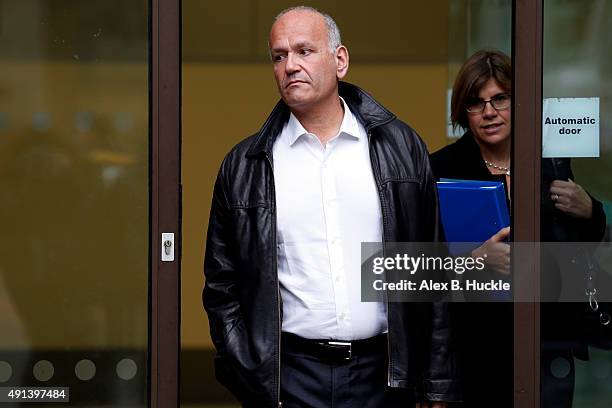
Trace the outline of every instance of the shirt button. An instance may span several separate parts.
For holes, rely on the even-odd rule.
[[[336,275],[335,277],[335,281],[338,282],[342,281],[341,280],[341,276],[340,275]]]
[[[339,316],[340,320],[344,320],[346,319],[346,315],[343,311]]]

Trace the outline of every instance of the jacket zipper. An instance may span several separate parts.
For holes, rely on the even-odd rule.
[[[383,256],[385,249],[384,245],[386,241],[385,218],[385,209],[383,201],[383,196],[380,175],[378,172],[378,168],[373,161],[371,142],[371,129],[368,129],[368,144],[370,159],[379,197],[381,207],[383,238],[382,236],[383,250]],[[391,354],[390,350],[391,340],[391,328],[389,316],[389,304],[387,295],[385,291],[384,296],[386,309],[387,327],[387,357],[388,359],[387,364],[387,385],[391,387]]]
[[[280,400],[281,358],[281,329],[282,331],[281,322],[281,304],[280,285],[278,277],[277,229],[276,220],[276,209],[275,186],[273,168],[273,164],[267,153],[266,158],[270,168],[270,172],[272,180],[271,187],[271,203],[273,207],[272,210],[272,234],[273,256],[274,268],[276,279],[275,278],[277,293],[276,291],[277,300],[276,298],[277,310],[277,325],[278,329],[277,334],[278,341],[277,344],[278,348],[277,361],[277,393],[276,397],[277,407],[282,408],[282,403]]]

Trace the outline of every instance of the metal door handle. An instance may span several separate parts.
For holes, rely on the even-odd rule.
[[[174,233],[162,233],[162,237],[161,260],[164,262],[173,262],[175,258],[174,253]]]

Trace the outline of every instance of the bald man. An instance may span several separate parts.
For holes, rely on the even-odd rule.
[[[269,35],[269,49],[280,100],[260,130],[233,148],[223,161],[215,186],[207,239],[203,301],[209,318],[211,335],[217,351],[215,365],[217,378],[247,407],[414,407],[416,401],[428,401],[437,408],[459,399],[446,305],[433,303],[404,303],[362,302],[360,296],[360,244],[364,242],[437,241],[439,231],[436,196],[426,148],[417,134],[360,88],[340,81],[348,72],[349,56],[333,18],[317,10],[301,6],[282,11],[276,18]]]

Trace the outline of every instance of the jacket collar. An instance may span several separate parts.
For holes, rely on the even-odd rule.
[[[395,119],[395,115],[382,106],[373,98],[362,89],[352,84],[340,81],[339,84],[339,95],[343,98],[350,109],[368,131],[376,127],[387,123]],[[255,135],[255,139],[247,153],[247,157],[252,157],[264,153],[271,158],[272,147],[275,140],[282,130],[284,124],[288,121],[290,112],[288,107],[281,99],[276,105],[260,130]]]

